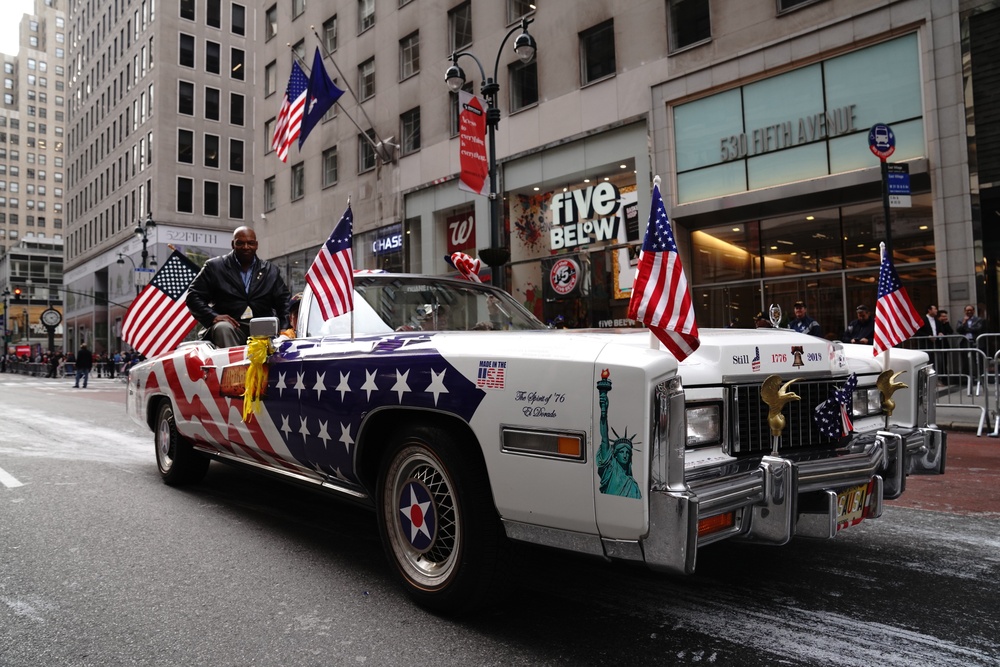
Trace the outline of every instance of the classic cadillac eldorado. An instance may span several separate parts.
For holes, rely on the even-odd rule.
[[[451,613],[483,604],[504,585],[505,548],[513,539],[613,559],[643,562],[655,571],[693,573],[699,547],[730,538],[780,546],[796,536],[833,538],[840,530],[882,514],[884,500],[903,494],[908,473],[945,471],[946,435],[935,426],[936,373],[923,352],[893,349],[890,369],[883,369],[870,347],[847,345],[784,330],[702,329],[699,350],[680,363],[643,329],[559,330],[547,328],[506,293],[484,285],[442,277],[360,273],[355,276],[354,312],[324,321],[310,292],[304,294],[295,338],[280,336],[276,320],[254,320],[250,346],[218,350],[209,342],[192,342],[133,367],[128,379],[128,414],[153,430],[158,471],[168,485],[200,482],[212,460],[244,465],[374,508],[388,561],[409,595],[422,606]],[[260,378],[258,402],[246,396],[250,378]],[[247,349],[263,350],[255,366]]]

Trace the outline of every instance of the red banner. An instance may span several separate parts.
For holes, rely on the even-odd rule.
[[[489,195],[488,168],[486,150],[486,113],[481,99],[466,91],[459,91],[460,180],[459,188],[476,194]]]

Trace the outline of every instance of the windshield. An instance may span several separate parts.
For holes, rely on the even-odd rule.
[[[356,335],[389,333],[395,331],[518,331],[542,329],[546,327],[506,293],[481,285],[469,282],[413,276],[354,276],[354,330]],[[307,336],[351,333],[350,314],[323,322],[317,302],[310,298]]]

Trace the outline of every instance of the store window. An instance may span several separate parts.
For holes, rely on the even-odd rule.
[[[356,235],[353,249],[356,267],[367,269],[379,269],[391,272],[401,272],[405,269],[403,259],[404,255],[402,225],[398,223],[368,232]]]

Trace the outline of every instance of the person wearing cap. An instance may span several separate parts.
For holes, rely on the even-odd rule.
[[[862,304],[857,307],[856,311],[857,315],[857,319],[851,321],[841,338],[842,342],[872,345],[874,334],[874,322],[871,318],[870,312],[867,306]]]
[[[794,318],[788,322],[788,328],[800,333],[804,333],[819,337],[823,337],[820,324],[808,315],[806,306],[804,302],[800,300],[793,303]]]
[[[280,332],[280,334],[288,338],[296,338],[297,318],[300,303],[303,297],[303,293],[299,292],[292,296],[289,301],[288,312],[289,328]]]

